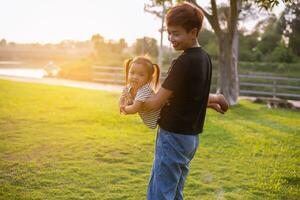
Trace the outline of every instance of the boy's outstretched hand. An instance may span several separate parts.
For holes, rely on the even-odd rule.
[[[212,103],[208,104],[208,107],[213,109],[218,112],[222,114],[225,114],[226,111],[222,110],[221,106],[219,104],[215,103]]]
[[[222,114],[223,114],[228,110],[229,106],[228,102],[227,101],[224,96],[225,95],[219,94],[210,94],[209,97],[209,99],[207,107],[209,107]]]

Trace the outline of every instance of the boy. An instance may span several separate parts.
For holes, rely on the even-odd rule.
[[[171,8],[166,15],[166,21],[168,33],[168,38],[175,50],[183,50],[183,52],[172,64],[166,78],[158,92],[144,103],[144,109],[156,109],[161,108],[160,118],[158,122],[159,126],[156,143],[155,156],[148,188],[147,197],[148,200],[165,200],[183,199],[183,193],[184,183],[189,170],[189,163],[192,159],[197,149],[199,141],[199,134],[202,133],[206,111],[206,106],[211,107],[222,114],[228,109],[228,105],[223,95],[217,95],[209,94],[211,78],[211,61],[209,56],[200,46],[197,40],[197,35],[201,29],[204,16],[200,10],[191,4],[187,3],[181,3]]]

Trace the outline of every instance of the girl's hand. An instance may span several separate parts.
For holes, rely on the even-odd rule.
[[[120,108],[120,114],[128,115],[127,114],[125,110],[126,105],[121,105]]]
[[[119,101],[119,110],[120,114],[126,114],[125,107],[127,106],[127,102],[125,97],[123,96],[122,95]]]

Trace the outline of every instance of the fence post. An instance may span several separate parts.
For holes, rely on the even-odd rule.
[[[276,98],[276,79],[273,79],[273,98]]]

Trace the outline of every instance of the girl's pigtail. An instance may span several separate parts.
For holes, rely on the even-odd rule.
[[[128,82],[128,77],[130,66],[131,63],[133,59],[127,59],[125,62],[125,83],[127,86]]]
[[[158,65],[157,64],[153,64],[154,69],[155,83],[154,87],[156,91],[159,82],[160,74],[160,69]]]

